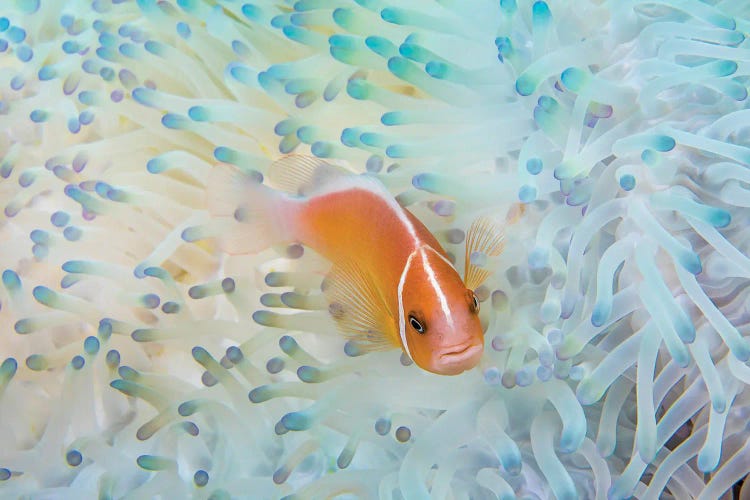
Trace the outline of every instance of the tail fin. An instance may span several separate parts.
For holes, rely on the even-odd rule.
[[[288,197],[261,184],[260,176],[246,173],[230,165],[217,165],[212,170],[209,176],[207,187],[207,201],[208,209],[212,216],[228,221],[228,229],[222,231],[217,238],[221,249],[231,254],[257,253],[276,244],[294,241],[294,229],[298,203]]]

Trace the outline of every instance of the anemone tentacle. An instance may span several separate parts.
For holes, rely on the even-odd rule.
[[[748,51],[750,12],[745,2],[670,0],[571,3],[539,0],[389,2],[384,0],[210,1],[102,0],[67,2],[15,0],[0,13],[0,367],[0,495],[5,496],[151,496],[161,493],[194,498],[314,498],[346,494],[363,497],[538,498],[715,498],[741,490],[747,472],[750,294]],[[214,165],[231,164],[261,181],[274,160],[287,153],[310,154],[376,177],[436,235],[454,262],[463,262],[465,232],[478,215],[505,216],[518,202],[524,207],[518,223],[508,225],[503,255],[473,260],[491,275],[477,293],[488,346],[478,369],[450,379],[424,373],[396,352],[368,353],[336,333],[320,286],[329,265],[300,245],[272,248],[255,256],[222,254],[213,242],[231,223],[208,216],[205,188]]]

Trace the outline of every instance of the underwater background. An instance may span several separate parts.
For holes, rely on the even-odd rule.
[[[750,112],[747,108],[750,71],[750,2],[742,0],[482,0],[90,1],[6,0],[0,11],[0,498],[401,498],[405,499],[584,498],[750,498],[740,485],[750,469],[750,342]],[[525,204],[523,220],[508,229],[502,256],[471,256],[493,274],[478,292],[487,329],[485,355],[478,368],[455,377],[434,376],[401,359],[399,351],[361,355],[336,331],[319,288],[328,264],[301,245],[270,249],[258,255],[224,255],[211,239],[223,230],[206,211],[205,184],[212,166],[225,162],[256,176],[286,153],[306,153],[377,176],[399,201],[428,226],[458,263],[463,262],[464,233],[476,215],[505,213],[515,202]]]

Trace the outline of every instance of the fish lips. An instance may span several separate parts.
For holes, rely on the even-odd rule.
[[[448,375],[458,374],[477,365],[483,353],[484,348],[483,344],[466,344],[449,348],[440,353],[437,358],[437,363],[440,373]]]

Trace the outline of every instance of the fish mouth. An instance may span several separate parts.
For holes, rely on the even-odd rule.
[[[438,368],[442,374],[457,374],[474,367],[479,361],[483,352],[484,344],[465,344],[446,349],[439,356]]]

